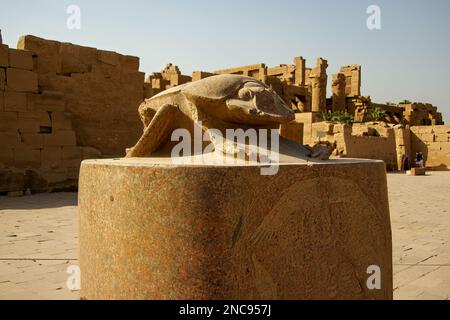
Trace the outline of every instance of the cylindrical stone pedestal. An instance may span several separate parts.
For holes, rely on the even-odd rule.
[[[87,299],[392,299],[392,265],[391,234],[385,170],[383,161],[359,160],[331,160],[313,164],[304,162],[281,164],[277,175],[261,176],[260,166],[175,165],[164,159],[87,160],[82,163],[79,186],[81,297]],[[380,273],[372,275],[374,265],[379,267]]]

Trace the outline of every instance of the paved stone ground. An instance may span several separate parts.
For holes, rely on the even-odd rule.
[[[0,299],[78,299],[78,292],[68,290],[66,283],[69,276],[66,271],[69,266],[78,264],[78,218],[76,205],[77,193],[56,193],[35,195],[19,198],[0,197]],[[399,174],[389,174],[388,178],[393,236],[394,276],[394,299],[448,299],[450,295],[450,196],[450,172],[433,172],[426,176],[413,177]]]
[[[450,293],[450,172],[431,172],[426,176],[388,175],[389,196],[393,237],[394,289],[394,299],[449,299]]]
[[[0,197],[0,299],[77,299],[79,293],[70,291],[65,283],[70,275],[66,273],[68,266],[78,263],[78,230],[77,193],[56,193],[54,194],[41,194],[16,198]]]

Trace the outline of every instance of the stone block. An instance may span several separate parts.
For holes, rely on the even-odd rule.
[[[0,68],[0,92],[5,90],[6,82],[6,69],[4,68]]]
[[[294,121],[291,122],[286,124],[282,124],[280,127],[280,135],[285,138],[289,140],[298,142],[299,143],[303,144],[303,135],[304,125],[305,124]]]
[[[22,191],[26,188],[24,187],[25,181],[25,174],[22,172],[15,170],[14,171],[10,170],[2,170],[0,167],[0,192],[5,192]]]
[[[17,122],[18,130],[21,134],[24,133],[39,133],[40,131],[39,123],[34,119],[26,118],[18,118],[18,124]]]
[[[189,300],[280,299],[392,299],[392,244],[385,167],[382,161],[352,160],[330,160],[325,163],[281,163],[277,175],[262,177],[259,166],[193,165],[173,165],[169,159],[88,160],[82,162],[79,183],[80,245],[81,299],[185,299]],[[369,275],[366,270],[374,264],[380,268],[381,290],[369,290],[366,286]]]
[[[61,187],[63,187],[64,189],[65,185],[64,183],[67,179],[67,175],[66,170],[65,170],[46,169],[48,170],[41,170],[41,175],[47,182],[51,187],[51,189]]]
[[[40,94],[35,96],[34,106],[36,110],[45,111],[58,112],[62,112],[65,110],[65,106],[64,93],[57,91],[49,91],[45,90]]]
[[[20,137],[18,132],[17,131],[15,132],[0,132],[0,148],[13,148],[20,144]]]
[[[420,133],[419,136],[420,139],[425,142],[434,142],[435,140],[434,141],[435,135],[432,133]]]
[[[444,143],[446,142],[443,142],[440,144],[442,152],[445,154],[449,154],[450,152],[450,142]]]
[[[411,168],[410,173],[411,176],[425,175],[426,174],[426,170],[425,168],[421,168],[415,167],[416,168]]]
[[[62,150],[62,158],[64,166],[67,168],[67,174],[69,179],[78,179],[80,165],[82,160],[83,154],[83,147],[74,146],[72,147],[63,147]]]
[[[71,77],[61,75],[46,73],[48,74],[38,74],[39,87],[43,90],[57,91],[62,92],[66,92],[71,90],[73,84],[77,84],[77,81],[72,77],[78,73],[71,74]]]
[[[431,143],[427,143],[428,152],[429,151],[440,151],[441,149],[441,143],[439,142],[435,142]]]
[[[75,146],[68,146],[66,147],[62,147],[62,157],[64,161],[77,160],[77,161],[80,160],[81,161],[83,154],[83,147]]]
[[[15,112],[1,112],[0,110],[0,132],[17,132],[18,128],[17,117],[17,113]]]
[[[115,52],[100,50],[98,50],[98,59],[99,61],[112,66],[119,66],[120,64],[120,57],[121,55]]]
[[[0,122],[16,122],[18,117],[18,113],[17,112],[9,111],[4,111],[0,112]]]
[[[92,147],[82,147],[82,158],[83,160],[90,159],[97,159],[101,158],[101,153],[99,150]]]
[[[437,126],[433,126],[433,132],[436,134],[450,134],[450,125],[441,125]]]
[[[22,134],[21,135],[21,139],[22,143],[34,149],[38,149],[43,148],[43,134],[37,133],[24,133]]]
[[[90,72],[93,65],[97,63],[98,56],[97,49],[93,48],[80,46],[67,43],[61,43],[60,51],[61,55],[61,74],[83,73]]]
[[[139,71],[139,64],[140,60],[139,57],[132,56],[126,55],[121,55],[119,61],[120,59],[120,64],[122,68],[127,70],[134,71]]]
[[[40,74],[51,73],[61,73],[61,67],[60,42],[43,39],[31,35],[27,35],[19,38],[17,49],[25,49],[33,52],[37,57],[36,72]]]
[[[45,134],[44,137],[44,146],[75,146],[76,144],[75,132],[73,131],[55,131],[50,134]]]
[[[17,114],[19,119],[20,118],[27,119],[32,119],[36,122],[39,127],[51,127],[51,122],[50,117],[48,112],[42,111],[29,111],[27,112],[20,112]]]
[[[436,133],[435,136],[435,141],[438,142],[449,142],[450,140],[450,134],[448,133]]]
[[[62,148],[60,147],[51,147],[45,146],[41,151],[41,160],[42,168],[47,169],[56,169],[62,167]]]
[[[37,168],[41,167],[41,153],[39,149],[33,149],[24,145],[21,145],[14,148],[14,165],[19,168]]]
[[[80,165],[81,161],[80,162],[78,165],[74,166],[68,166],[66,172],[67,179],[69,179],[78,180],[79,178],[80,169]]]
[[[9,52],[9,67],[28,70],[33,70],[34,65],[32,53],[31,51],[23,50],[11,49],[10,47]]]
[[[0,153],[0,168],[3,167],[9,167],[14,165],[14,156],[13,149],[11,148],[2,148],[2,149]]]
[[[35,109],[35,102],[37,94],[31,93],[27,93],[27,111],[34,111]]]
[[[14,68],[7,68],[6,72],[7,74],[7,79],[6,90],[14,91],[19,92],[31,92],[35,93],[38,92],[38,78],[37,74],[31,71]]]
[[[15,92],[9,91],[5,91],[4,94],[4,110],[6,111],[21,112],[26,112],[27,110],[27,97],[26,93]]]
[[[8,46],[0,44],[0,67],[7,68],[9,65],[9,57]]]
[[[72,130],[72,126],[71,121],[69,114],[63,112],[57,111],[51,113],[52,127],[52,129],[57,131],[60,130]]]

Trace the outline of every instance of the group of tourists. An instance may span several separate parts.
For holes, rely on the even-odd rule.
[[[423,168],[424,168],[424,157],[422,152],[417,152],[415,156],[415,161],[416,167]],[[406,171],[411,169],[411,164],[408,155],[404,154],[402,158],[402,167],[403,171]]]

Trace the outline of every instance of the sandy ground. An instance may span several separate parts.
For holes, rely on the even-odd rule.
[[[67,281],[72,277],[67,271],[69,267],[78,264],[78,232],[77,193],[56,193],[35,195],[18,198],[0,197],[0,299],[78,299],[78,291],[68,290]],[[393,238],[394,286],[394,299],[449,299],[450,292],[450,172],[432,172],[428,175],[414,177],[398,174],[388,174],[388,180]]]

